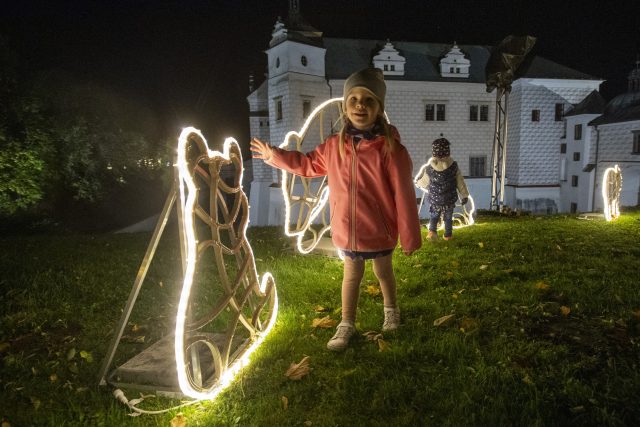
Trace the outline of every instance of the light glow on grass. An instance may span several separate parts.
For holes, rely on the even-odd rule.
[[[223,152],[209,150],[206,140],[199,130],[192,127],[188,127],[183,129],[179,137],[177,166],[180,180],[180,200],[184,209],[184,220],[182,226],[185,234],[186,246],[186,266],[176,319],[175,340],[174,345],[178,380],[181,391],[185,395],[199,400],[215,398],[222,390],[230,384],[235,376],[247,363],[250,355],[262,342],[274,325],[278,309],[278,302],[274,279],[270,273],[265,273],[260,281],[259,289],[260,295],[265,297],[269,281],[273,282],[273,308],[266,327],[255,335],[252,343],[245,349],[243,353],[221,372],[216,384],[211,388],[205,391],[196,390],[190,383],[187,377],[187,366],[184,355],[184,334],[186,317],[196,264],[198,243],[196,238],[193,220],[196,203],[197,189],[196,185],[190,174],[186,157],[186,147],[189,135],[194,134],[201,138],[205,145],[209,159],[219,157],[230,161],[230,150],[232,146],[240,153],[239,145],[233,137],[225,139]],[[255,260],[251,246],[247,245],[250,259],[253,265],[253,272],[256,272]],[[241,231],[241,241],[247,241],[246,232],[248,221],[245,221]],[[240,169],[238,183],[242,184],[242,169]],[[240,168],[242,167],[242,159],[240,158]]]

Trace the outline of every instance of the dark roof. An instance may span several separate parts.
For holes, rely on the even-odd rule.
[[[585,98],[579,103],[573,107],[570,111],[565,114],[565,117],[578,115],[585,114],[602,114],[604,111],[606,102],[599,92],[596,90],[594,90]]]
[[[640,120],[640,91],[635,91],[633,92],[627,92],[617,96],[610,101],[605,107],[603,115],[591,121],[588,125],[596,125],[621,122],[637,120]]]
[[[384,76],[388,80],[425,81],[447,81],[481,83],[486,83],[485,68],[491,54],[491,46],[475,45],[457,45],[471,62],[469,78],[456,78],[440,77],[439,62],[452,48],[452,44],[396,41],[392,41],[393,45],[406,60],[404,76]],[[334,38],[325,37],[322,42],[326,50],[325,65],[327,78],[336,79],[345,79],[353,72],[372,65],[372,59],[384,46],[387,41],[379,40]],[[516,77],[591,80],[601,80],[594,77],[538,56],[528,56],[518,70]]]
[[[516,72],[516,78],[524,77],[525,78],[537,78],[560,79],[585,80],[604,80],[594,76],[575,70],[547,59],[543,57],[530,55],[531,56],[527,56]]]

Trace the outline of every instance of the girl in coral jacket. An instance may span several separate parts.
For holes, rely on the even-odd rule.
[[[342,286],[342,317],[335,334],[327,344],[328,349],[335,351],[345,350],[354,331],[360,282],[364,274],[365,260],[372,259],[374,272],[380,283],[384,301],[384,316],[383,331],[396,330],[400,323],[400,313],[396,298],[396,283],[392,266],[392,254],[399,238],[404,254],[409,255],[421,247],[421,235],[412,172],[412,163],[406,148],[401,144],[398,130],[384,119],[384,103],[386,87],[381,69],[368,68],[357,72],[348,77],[344,84],[343,129],[306,154],[279,149],[255,138],[250,142],[254,158],[262,159],[270,165],[307,178],[328,176],[330,211],[333,244],[344,254],[344,270]]]

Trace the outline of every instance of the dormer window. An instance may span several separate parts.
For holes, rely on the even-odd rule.
[[[384,75],[396,75],[400,76],[404,75],[404,68],[406,60],[394,47],[388,39],[385,46],[379,51],[377,55],[373,57],[373,66],[382,70]]]
[[[451,49],[440,61],[440,71],[442,77],[469,78],[470,60],[466,58],[464,54],[455,42],[454,43]]]

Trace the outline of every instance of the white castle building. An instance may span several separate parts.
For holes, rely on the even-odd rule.
[[[387,87],[386,112],[392,124],[396,126],[413,160],[414,172],[431,156],[431,142],[442,135],[451,141],[451,156],[457,161],[478,209],[490,208],[496,94],[487,92],[485,69],[492,48],[488,46],[335,38],[322,37],[322,33],[307,24],[294,7],[286,21],[277,20],[267,50],[267,71],[265,80],[248,95],[251,135],[279,146],[288,131],[300,129],[310,111],[329,98],[341,97],[345,79],[353,72],[369,66],[383,69]],[[538,56],[530,56],[519,66],[508,101],[508,139],[506,151],[505,205],[537,213],[584,212],[602,208],[602,201],[598,199],[599,180],[607,164],[621,162],[623,178],[622,205],[638,204],[640,137],[640,110],[636,107],[634,119],[621,118],[615,106],[640,100],[640,90],[604,108],[604,103],[598,92],[602,80]],[[283,196],[278,185],[279,173],[259,160],[253,160],[250,190],[250,225],[282,225],[285,217]]]

